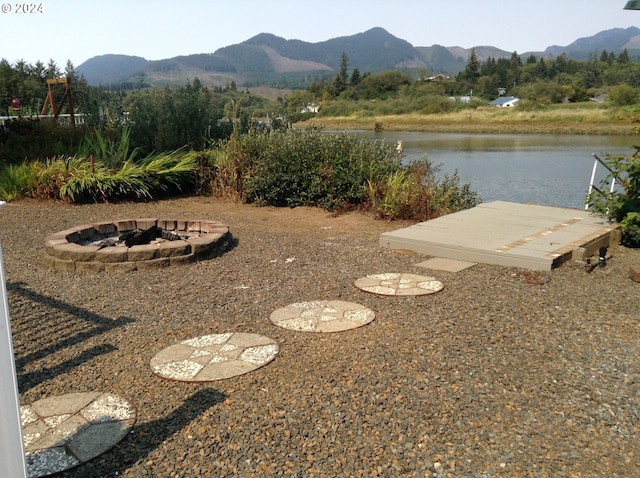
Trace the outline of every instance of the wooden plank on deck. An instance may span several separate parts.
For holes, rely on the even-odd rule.
[[[611,232],[619,226],[614,223],[610,223],[603,217],[577,209],[496,201],[481,204],[473,208],[393,231],[381,234],[379,240],[380,247],[410,250],[427,255],[459,260],[525,268],[535,270],[551,270],[569,258],[573,250],[609,240]]]

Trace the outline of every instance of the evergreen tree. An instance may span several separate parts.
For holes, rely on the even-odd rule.
[[[77,79],[77,75],[75,71],[75,68],[73,64],[69,59],[66,64],[64,76],[69,80],[72,84],[76,82]]]
[[[493,57],[489,57],[486,61],[481,64],[479,72],[479,76],[484,76],[493,75],[496,71],[496,61]]]
[[[13,95],[17,95],[17,82],[15,73],[11,66],[6,59],[3,58],[0,62],[0,105],[2,113],[0,114],[7,114],[7,109],[9,106]]]
[[[336,76],[333,83],[332,88],[331,94],[336,97],[346,90],[348,83],[348,58],[346,53],[342,53],[341,60],[341,65],[339,71]]]
[[[44,81],[46,77],[46,69],[44,64],[39,60],[38,60],[34,66],[33,69],[33,74],[38,78]]]
[[[604,49],[601,54],[600,59],[601,62],[609,64],[613,63],[615,60],[615,53],[613,52],[609,52],[605,49]]]
[[[29,73],[29,65],[22,59],[17,61],[14,67],[18,74],[21,78],[25,78]]]
[[[586,62],[582,70],[582,85],[584,89],[595,88],[602,86],[602,69],[600,64],[596,61],[590,60]]]
[[[473,83],[477,82],[480,76],[480,70],[481,66],[476,53],[475,48],[472,48],[467,64],[463,72],[463,77],[467,80]]]
[[[544,58],[541,57],[534,70],[535,74],[538,79],[544,79],[548,77],[548,70]]]
[[[563,53],[562,55],[558,56],[555,60],[555,68],[558,74],[559,73],[563,73],[567,72],[568,66],[567,54]]]
[[[511,55],[510,60],[510,64],[512,69],[516,69],[522,66],[522,64],[520,56],[515,50]]]
[[[520,77],[522,68],[522,64],[520,56],[515,50],[512,54],[510,59],[508,83],[514,85],[520,82]]]
[[[625,48],[620,54],[618,57],[618,63],[623,64],[629,64],[630,62],[630,58],[627,49]]]
[[[362,78],[359,70],[357,67],[353,69],[350,81],[350,85],[353,86],[359,84]]]
[[[45,71],[45,77],[48,79],[58,78],[61,77],[61,72],[59,68],[53,59],[50,59]]]

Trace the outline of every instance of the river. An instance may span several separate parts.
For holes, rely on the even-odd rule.
[[[426,156],[434,164],[441,165],[441,172],[451,174],[457,170],[462,183],[470,183],[471,189],[477,192],[484,202],[499,200],[522,203],[530,203],[583,209],[594,162],[593,153],[603,157],[605,153],[627,155],[634,152],[633,144],[640,144],[638,136],[576,135],[452,134],[416,132],[389,132],[377,133],[365,131],[353,131],[360,137],[394,143],[402,140],[404,160],[408,161]],[[598,179],[604,177],[605,168],[599,167]]]

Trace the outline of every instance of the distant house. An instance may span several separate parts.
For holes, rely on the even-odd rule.
[[[598,95],[600,96],[590,98],[589,101],[599,103],[603,103],[606,101],[607,97],[607,95],[603,95],[605,94],[601,95]]]
[[[448,81],[451,79],[450,76],[442,74],[436,74],[438,75],[434,75],[427,78],[428,81],[436,81],[441,82]]]
[[[299,111],[302,113],[317,113],[319,112],[319,108],[320,106],[314,103],[309,103]]]
[[[520,98],[509,96],[511,97],[501,97],[494,100],[489,103],[490,106],[503,107],[511,107],[515,106],[519,104],[521,100]]]
[[[449,97],[450,102],[451,101],[456,101],[462,103],[470,103],[472,100],[471,96],[460,96],[454,97],[456,96],[453,96]]]

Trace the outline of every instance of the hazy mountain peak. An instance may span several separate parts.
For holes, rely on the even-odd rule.
[[[615,28],[603,31],[589,37],[583,37],[578,39],[566,46],[553,45],[544,49],[545,53],[557,56],[563,53],[571,53],[578,59],[582,59],[592,53],[606,50],[610,52],[621,52],[632,39],[640,34],[640,30],[636,27],[629,27],[627,28]]]
[[[94,57],[88,60],[75,69],[76,71],[84,76],[88,83],[93,85],[102,84],[107,84],[121,81],[125,78],[129,78],[144,70],[149,61],[141,57],[118,54],[106,54]]]
[[[206,85],[224,86],[232,81],[239,85],[270,85],[277,83],[306,82],[326,79],[339,70],[343,54],[347,55],[349,69],[357,68],[362,72],[373,72],[396,69],[409,70],[425,69],[433,73],[455,74],[464,68],[473,48],[480,62],[490,58],[509,58],[513,53],[490,46],[478,46],[470,48],[446,47],[436,44],[430,47],[415,47],[406,41],[393,35],[380,26],[353,35],[339,37],[316,43],[286,39],[270,33],[261,33],[241,43],[221,48],[212,54],[195,54],[151,62],[139,57],[123,55],[103,55],[92,58],[75,68],[91,85],[130,82],[140,84],[142,79],[148,84],[184,83],[197,77]],[[640,28],[630,27],[606,30],[590,37],[580,38],[565,47],[554,45],[541,52],[517,52],[523,57],[533,55],[552,59],[563,53],[576,60],[585,60],[591,53],[605,51],[618,54],[627,48],[632,61],[640,56]]]

